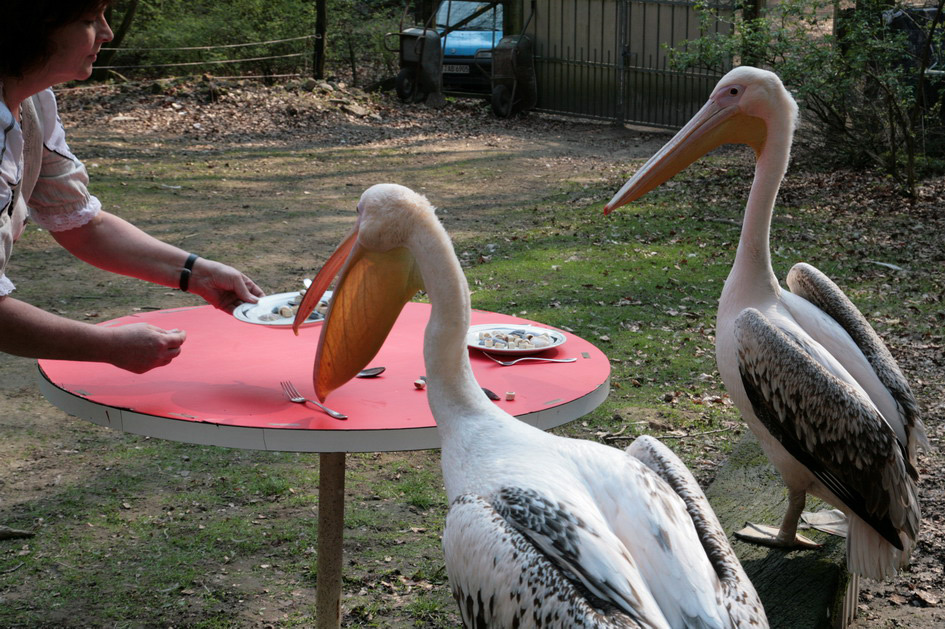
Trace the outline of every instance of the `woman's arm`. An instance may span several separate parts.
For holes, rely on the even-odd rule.
[[[166,330],[144,323],[113,327],[98,326],[57,316],[6,295],[0,298],[0,351],[24,357],[110,363],[117,367],[136,373],[142,373],[167,364],[179,354],[187,333],[180,330]]]
[[[53,237],[66,249],[78,258],[105,270],[126,275],[169,287],[179,287],[181,275],[189,253],[175,246],[162,242],[115,215],[102,211],[87,223],[74,229],[52,232]],[[210,260],[199,258],[194,263],[187,290],[202,297],[213,306],[230,313],[241,302],[255,303],[264,293],[251,279],[232,267]]]

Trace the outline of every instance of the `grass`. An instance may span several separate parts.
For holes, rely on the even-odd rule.
[[[27,431],[2,423],[0,434],[23,446],[14,453],[22,471],[52,485],[35,489],[35,499],[0,503],[1,522],[40,531],[33,539],[0,542],[0,626],[188,626],[209,628],[260,625],[307,626],[314,615],[315,553],[318,468],[316,455],[242,451],[173,443],[98,430],[49,408],[33,391],[16,398],[17,412],[45,419]],[[659,434],[706,480],[743,429],[714,368],[714,321],[717,299],[734,255],[743,198],[746,159],[724,155],[701,162],[677,179],[677,183],[607,217],[601,211],[616,182],[585,185],[563,183],[558,192],[513,215],[505,207],[483,212],[484,231],[454,239],[473,293],[473,307],[519,315],[569,330],[600,345],[612,360],[612,394],[598,410],[556,432],[623,445],[640,433]],[[446,512],[437,452],[348,455],[344,613],[351,627],[454,627],[459,623],[442,563],[439,538]],[[822,200],[809,196],[780,207],[772,233],[776,271],[781,278],[796,260],[809,260],[833,276],[864,311],[876,316],[881,335],[922,337],[941,329],[941,271],[902,275],[867,260],[905,265],[935,249],[895,248],[913,233],[909,220],[879,211],[857,214],[817,210]],[[103,162],[95,184],[118,205],[132,208],[159,233],[233,259],[222,236],[243,233],[251,240],[287,247],[282,257],[246,261],[276,276],[296,267],[306,245],[288,238],[271,221],[303,221],[311,203],[325,210],[331,203],[287,195],[244,208],[231,170],[211,168],[191,156],[121,154]],[[402,160],[395,152],[367,156],[354,149],[293,154],[277,149],[216,150],[211,161],[249,169],[251,160],[263,160],[257,184],[297,186],[296,167],[305,162],[337,162],[336,173],[353,159],[364,170],[371,159]],[[27,284],[36,304],[75,316],[92,307],[85,291],[62,281],[79,272],[39,233],[31,230],[19,246],[26,264],[62,266],[65,276]],[[185,302],[181,296],[92,272],[91,295],[104,305],[92,320],[123,314],[131,304]],[[81,470],[59,482],[54,479],[58,460]],[[448,177],[478,165],[462,162],[440,168]],[[912,315],[907,327],[897,314],[904,303]],[[853,247],[857,255],[831,257]],[[160,188],[161,180],[183,188]]]
[[[692,429],[717,425],[724,411],[693,403],[664,404],[668,396],[677,401],[680,389],[690,398],[721,397],[721,386],[714,372],[714,307],[730,263],[719,254],[719,234],[690,214],[666,210],[660,198],[604,217],[601,203],[575,206],[574,197],[606,199],[609,188],[583,188],[567,190],[532,210],[531,227],[499,243],[458,242],[461,259],[468,260],[466,272],[473,289],[473,307],[520,315],[570,330],[600,345],[613,361],[612,394],[603,407],[589,417],[592,426],[605,427],[616,413],[631,414],[637,409],[659,412],[669,424]]]

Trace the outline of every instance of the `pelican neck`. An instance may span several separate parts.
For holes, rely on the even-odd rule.
[[[441,425],[444,417],[453,416],[452,412],[438,413],[438,408],[476,408],[488,401],[475,379],[469,360],[466,337],[470,319],[470,300],[467,282],[453,250],[452,243],[442,225],[433,219],[430,229],[421,231],[411,247],[418,264],[431,304],[431,315],[424,334],[424,354],[428,393],[431,409]]]
[[[779,189],[788,165],[792,132],[782,128],[787,122],[781,121],[776,123],[769,122],[768,138],[757,157],[753,181],[747,203],[732,275],[742,275],[746,273],[764,281],[772,280],[777,287],[771,261],[770,248],[770,230],[774,207]]]

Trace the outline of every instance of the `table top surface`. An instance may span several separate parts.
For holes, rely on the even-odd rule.
[[[280,380],[291,380],[304,396],[313,397],[312,371],[321,323],[306,325],[296,337],[289,326],[256,325],[204,306],[143,312],[100,324],[110,326],[147,322],[166,329],[182,328],[188,334],[180,356],[168,365],[139,375],[103,363],[39,360],[40,389],[51,402],[71,414],[121,431],[191,443],[269,450],[317,452],[359,452],[439,448],[439,437],[423,391],[413,383],[424,374],[422,352],[423,334],[430,312],[429,303],[408,303],[371,366],[387,367],[379,378],[354,379],[331,394],[324,404],[349,416],[348,420],[335,420],[312,405],[287,402],[280,388]],[[588,413],[605,400],[609,390],[610,361],[596,346],[570,332],[558,330],[568,337],[564,344],[536,355],[551,358],[578,358],[575,363],[542,363],[530,360],[508,367],[498,365],[474,349],[469,349],[473,370],[480,384],[501,396],[495,403],[512,415],[546,430]],[[471,324],[492,323],[549,326],[503,314],[473,310]],[[506,392],[514,392],[514,400],[506,400]]]

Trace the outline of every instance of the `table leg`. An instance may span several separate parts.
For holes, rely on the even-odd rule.
[[[316,567],[317,571],[316,592],[316,629],[339,629],[341,622],[341,591],[343,546],[345,453],[320,453],[320,467],[318,509],[318,534]]]

